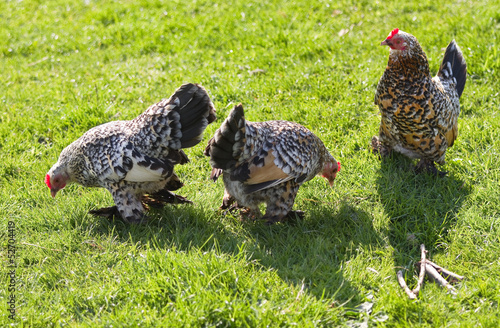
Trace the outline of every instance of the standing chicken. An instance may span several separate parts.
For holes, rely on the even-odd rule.
[[[238,205],[247,208],[249,215],[255,217],[260,216],[259,204],[263,202],[267,203],[267,209],[263,218],[269,224],[282,221],[290,214],[299,187],[305,182],[320,174],[329,180],[331,187],[341,166],[328,151],[321,140],[310,131],[301,125],[286,121],[249,122],[245,120],[243,106],[239,105],[234,108],[210,141],[205,150],[205,155],[210,157],[210,163],[213,168],[211,177],[215,182],[222,173],[225,188],[225,192],[222,208],[228,208],[235,199]]]
[[[187,163],[188,159],[182,149],[194,146],[200,142],[204,131],[208,124],[215,120],[215,109],[205,89],[197,84],[184,84],[170,98],[151,106],[143,113],[133,120],[111,122],[92,128],[62,151],[58,161],[50,170],[46,176],[45,181],[51,192],[52,197],[69,183],[76,182],[87,187],[104,187],[111,193],[120,215],[125,221],[133,223],[141,222],[145,217],[144,208],[141,202],[144,194],[169,194],[168,190],[175,190],[183,185],[174,172],[174,165]]]
[[[453,39],[446,49],[442,63],[436,76],[431,78],[427,57],[415,37],[395,28],[381,44],[389,46],[390,50],[388,65],[378,84],[374,102],[379,106],[381,114],[381,122],[378,137],[373,137],[372,144],[374,151],[386,156],[393,150],[415,159],[420,159],[415,171],[420,172],[424,169],[434,174],[439,173],[433,162],[443,165],[447,148],[452,146],[458,134],[458,118],[460,110],[459,99],[463,91],[466,80],[466,64],[460,49]]]

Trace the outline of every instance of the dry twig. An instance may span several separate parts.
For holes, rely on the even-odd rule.
[[[447,280],[442,277],[438,272],[431,264],[427,263],[425,265],[427,276],[428,274],[429,278],[443,287],[445,287],[451,291],[449,292],[456,293],[456,291],[454,287],[450,284],[449,284]]]
[[[441,267],[433,262],[429,260],[426,260],[426,264],[427,263],[433,266],[440,274],[444,276],[444,278],[451,282],[455,282],[462,281],[464,278],[464,276],[461,276],[446,269]]]
[[[49,59],[49,56],[45,56],[47,57],[44,57],[41,59],[31,63],[27,64],[27,66],[33,66],[38,64]]]
[[[424,280],[426,271],[426,264],[425,266],[426,260],[426,254],[427,252],[424,244],[421,244],[420,249],[421,247],[421,259],[420,263],[421,263],[420,267],[420,271],[418,280],[417,285],[413,290],[414,295],[418,295]]]
[[[397,271],[397,275],[398,281],[400,285],[404,290],[411,300],[416,299],[416,296],[414,292],[413,294],[413,291],[409,289],[404,279],[402,270]]]
[[[448,289],[451,293],[456,294],[456,290],[450,283],[458,282],[464,279],[464,277],[443,268],[427,259],[426,258],[426,254],[427,252],[423,243],[420,247],[421,249],[421,261],[417,262],[415,266],[420,267],[419,276],[417,286],[412,290],[409,289],[404,279],[402,270],[398,271],[397,274],[398,282],[410,299],[415,299],[419,293],[426,274],[429,278],[429,279]]]

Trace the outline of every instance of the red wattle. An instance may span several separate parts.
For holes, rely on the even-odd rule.
[[[51,186],[50,180],[50,176],[48,173],[45,178],[45,184],[51,189],[52,189]]]

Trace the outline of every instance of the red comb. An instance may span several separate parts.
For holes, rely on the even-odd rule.
[[[340,171],[341,167],[341,163],[340,162],[336,163],[338,164],[338,173]]]
[[[387,38],[388,39],[390,39],[400,31],[398,30],[400,29],[397,28],[393,29]]]
[[[50,176],[48,173],[45,178],[45,183],[51,190]]]

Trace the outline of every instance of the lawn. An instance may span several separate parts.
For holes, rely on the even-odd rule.
[[[396,2],[372,1],[208,1],[204,0],[136,1],[64,1],[0,1],[0,218],[1,269],[0,294],[0,326],[25,327],[119,327],[152,326],[179,327],[315,327],[319,326],[380,327],[500,327],[500,40],[500,3],[496,1],[422,1]],[[62,149],[93,126],[110,121],[131,119],[187,82],[201,83],[208,91],[216,107],[218,119],[207,128],[203,142],[186,150],[191,162],[176,169],[185,186],[177,192],[195,202],[151,211],[148,224],[136,225],[89,216],[88,211],[113,204],[108,191],[70,185],[52,199],[43,179]],[[238,217],[219,211],[223,190],[222,181],[211,183],[208,159],[203,156],[203,148],[233,106],[242,102],[248,120],[286,119],[300,123],[320,136],[332,154],[343,164],[332,189],[325,179],[316,178],[302,185],[293,208],[306,211],[303,221],[266,226],[261,222],[241,222]],[[378,81],[387,64],[388,48],[378,46],[395,26],[416,36],[427,54],[431,71],[436,74],[447,44],[454,38],[462,49],[468,65],[468,78],[461,100],[458,140],[447,152],[444,178],[412,173],[412,160],[396,155],[382,162],[370,152],[370,138],[378,133],[380,117],[373,100]],[[410,301],[396,281],[396,272],[403,269],[410,288],[418,282],[415,264],[420,258],[419,244],[426,244],[429,259],[465,277],[454,295],[432,283],[425,283],[417,300]],[[10,303],[16,305],[15,317],[9,317]]]

